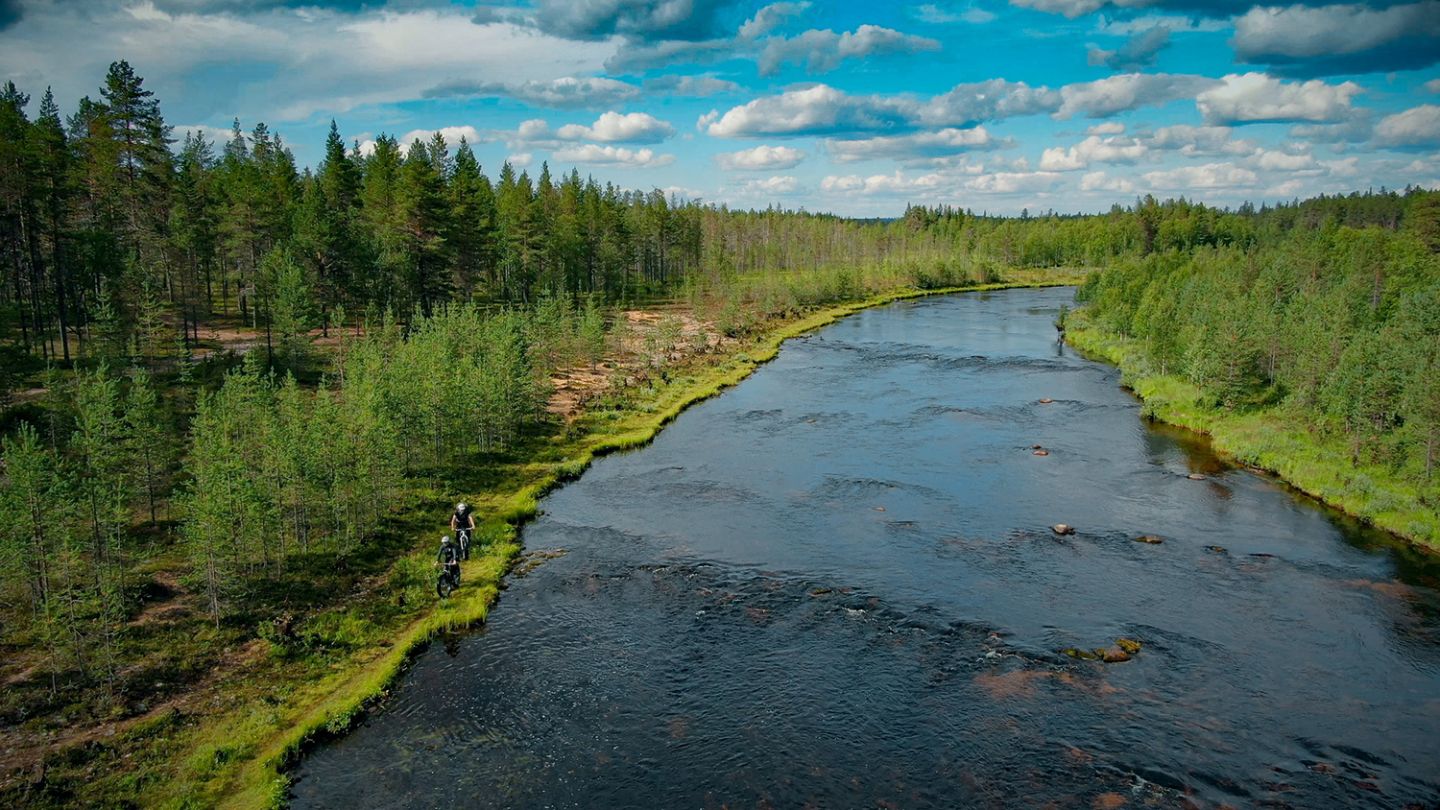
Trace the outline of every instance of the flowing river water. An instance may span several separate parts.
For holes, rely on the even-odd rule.
[[[1058,345],[1052,319],[1074,290],[1047,288],[923,299],[867,310],[786,345],[777,358],[734,389],[687,411],[648,448],[599,460],[581,479],[548,496],[522,538],[535,566],[513,576],[484,629],[431,645],[402,678],[390,699],[353,732],[310,753],[296,770],[294,807],[779,807],[1132,806],[1434,807],[1440,792],[1440,567],[1263,476],[1223,464],[1199,437],[1146,423],[1114,370]],[[1122,636],[1144,644],[1131,662],[1074,660],[1061,649],[1106,647]],[[1078,532],[1058,537],[1048,527],[1062,521]]]

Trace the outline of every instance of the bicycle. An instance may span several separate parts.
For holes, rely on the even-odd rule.
[[[448,598],[459,586],[459,566],[447,566],[437,563],[435,564],[441,568],[436,585],[437,595],[442,599]]]
[[[467,528],[457,529],[457,543],[459,551],[459,556],[462,561],[468,561],[470,557],[471,533],[473,529]]]

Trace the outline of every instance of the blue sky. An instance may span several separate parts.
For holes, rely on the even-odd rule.
[[[49,85],[66,111],[97,87],[110,60],[128,59],[156,93],[177,133],[198,128],[221,140],[236,116],[247,129],[260,120],[282,134],[303,165],[317,161],[331,117],[348,140],[368,141],[383,131],[403,138],[465,135],[492,176],[506,158],[534,172],[543,163],[621,184],[747,207],[773,204],[865,216],[895,216],[911,201],[992,211],[1097,211],[1147,192],[1231,205],[1377,187],[1440,186],[1440,1],[1257,6],[1241,0],[982,0],[974,2],[748,2],[744,0],[533,0],[527,3],[385,0],[0,0],[0,73],[37,97]]]

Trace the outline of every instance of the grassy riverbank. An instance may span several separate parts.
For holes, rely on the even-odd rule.
[[[371,569],[355,590],[302,620],[300,633],[263,632],[228,647],[223,664],[170,705],[112,724],[47,756],[30,781],[7,795],[33,806],[270,807],[284,804],[289,782],[283,772],[309,742],[344,731],[372,702],[382,697],[415,651],[443,633],[482,622],[499,593],[504,575],[522,553],[516,534],[548,490],[581,474],[596,456],[644,445],[686,408],[737,383],[775,355],[784,341],[866,308],[905,298],[965,291],[1078,283],[1081,275],[1071,272],[1021,272],[1009,282],[930,290],[902,289],[792,317],[764,322],[722,351],[677,360],[647,386],[629,389],[623,397],[599,397],[585,406],[574,420],[527,437],[503,456],[489,459],[461,478],[460,489],[486,519],[478,535],[483,542],[465,569],[463,588],[444,603],[433,598],[433,541],[455,492],[416,488],[405,512],[389,517]]]
[[[1066,341],[1081,351],[1120,367],[1124,385],[1145,401],[1144,413],[1149,417],[1209,435],[1216,450],[1242,464],[1272,472],[1296,488],[1355,517],[1400,536],[1429,551],[1440,552],[1440,513],[1424,504],[1421,491],[1382,465],[1351,463],[1351,451],[1343,439],[1321,436],[1279,405],[1235,411],[1219,408],[1199,388],[1175,376],[1155,373],[1135,341],[1095,325],[1082,309],[1067,319]]]

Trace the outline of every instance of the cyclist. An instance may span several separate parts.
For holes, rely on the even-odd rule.
[[[453,531],[458,532],[463,529],[471,531],[475,528],[475,524],[473,512],[470,506],[462,501],[457,504],[450,520],[450,526]]]
[[[450,520],[451,530],[457,534],[457,543],[462,558],[469,559],[470,547],[474,541],[473,531],[475,527],[475,520],[470,506],[462,501],[457,504]]]
[[[450,575],[453,579],[454,584],[458,586],[460,579],[460,565],[459,550],[448,534],[442,537],[440,546],[437,556],[437,563],[442,567],[442,571]]]

